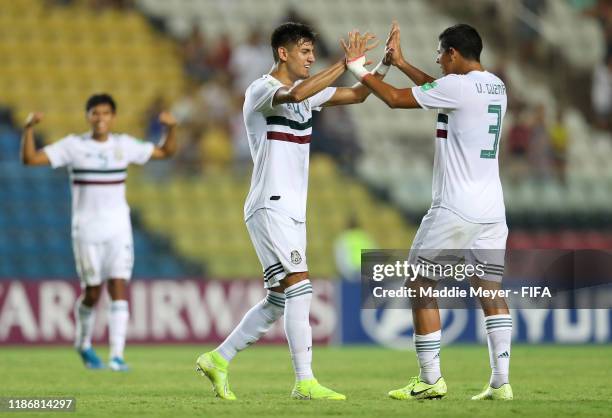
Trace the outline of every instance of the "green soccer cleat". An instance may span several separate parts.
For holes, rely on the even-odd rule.
[[[210,380],[213,386],[213,390],[218,398],[228,400],[235,400],[237,399],[234,393],[229,389],[228,372],[228,362],[221,355],[214,351],[210,351],[199,356],[196,362],[196,371]]]
[[[346,396],[323,386],[314,378],[296,382],[291,394],[292,399],[305,400],[346,400]]]
[[[477,395],[474,396],[470,399],[475,400],[513,400],[513,392],[510,384],[506,383],[498,388],[494,388],[489,385],[486,385],[483,391]]]
[[[446,395],[447,391],[447,386],[443,378],[441,377],[433,384],[429,384],[423,381],[417,376],[411,378],[407,386],[399,389],[388,392],[389,397],[398,400],[414,400],[435,399],[439,399]]]

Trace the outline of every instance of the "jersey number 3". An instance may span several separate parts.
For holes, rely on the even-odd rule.
[[[493,149],[483,149],[480,154],[480,158],[492,159],[496,158],[499,139],[501,128],[500,130],[502,114],[500,105],[488,105],[488,113],[496,114],[497,119],[497,123],[493,125],[489,125],[488,133],[493,134],[495,138],[494,140]]]

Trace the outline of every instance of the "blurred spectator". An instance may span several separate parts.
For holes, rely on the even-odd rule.
[[[596,4],[598,0],[567,0],[567,2],[575,11],[583,13],[588,14],[588,11],[592,9]]]
[[[225,72],[229,71],[229,64],[231,59],[232,53],[232,48],[231,41],[227,33],[222,33],[216,41],[211,53],[210,59],[210,63],[213,68],[218,72]]]
[[[157,95],[145,111],[144,119],[145,133],[145,140],[150,142],[157,143],[164,131],[163,125],[159,121],[159,114],[166,109],[166,101],[162,95]]]
[[[506,140],[502,142],[507,150],[507,153],[503,153],[508,163],[503,165],[509,176],[514,182],[524,179],[529,172],[529,165],[527,160],[527,156],[531,134],[531,128],[528,113],[520,108],[516,114],[516,118],[509,130]]]
[[[229,123],[233,153],[235,171],[241,174],[245,174],[249,172],[252,164],[252,159],[242,112],[243,101],[241,97],[235,96],[233,102],[233,111]]]
[[[510,153],[514,156],[521,158],[526,156],[528,151],[530,136],[531,138],[531,127],[529,124],[528,114],[524,111],[520,111],[516,121],[510,130],[508,138],[509,148]]]
[[[175,166],[179,175],[194,176],[201,174],[202,162],[201,157],[200,146],[202,134],[202,130],[199,126],[191,125],[181,126],[179,139],[178,137],[179,148],[175,157],[174,158]]]
[[[18,161],[20,149],[20,132],[14,122],[13,113],[12,109],[10,107],[0,106],[0,161]]]
[[[227,122],[232,112],[232,104],[231,81],[228,74],[223,72],[218,72],[209,82],[204,84],[199,90],[198,94],[200,98],[201,102],[204,107],[201,116],[210,121],[223,124]]]
[[[593,73],[591,94],[592,104],[596,119],[595,122],[598,127],[602,129],[608,129],[612,128],[610,119],[612,118],[612,53],[608,53],[605,62],[596,66]]]
[[[14,129],[16,126],[14,122],[13,109],[7,106],[1,105],[0,106],[0,126]]]
[[[336,266],[340,277],[345,280],[358,281],[361,279],[361,250],[376,249],[376,244],[366,231],[360,227],[355,216],[351,216],[348,223],[347,229],[340,234],[337,238],[334,245]]]
[[[184,69],[187,75],[198,81],[203,82],[209,79],[213,72],[208,53],[208,48],[204,34],[200,30],[198,26],[194,25],[190,34],[182,45],[182,50],[184,66]]]
[[[200,151],[202,156],[203,168],[206,173],[212,173],[223,172],[229,168],[233,156],[231,140],[226,126],[223,125],[218,122],[214,122],[204,131],[200,142]]]
[[[73,4],[75,0],[44,0],[43,5],[46,9],[57,6],[62,7],[69,6]]]
[[[269,72],[273,64],[271,49],[267,42],[265,42],[259,29],[252,29],[248,37],[247,42],[238,46],[233,52],[230,62],[230,69],[234,76],[234,90],[236,94],[243,95],[250,83],[265,74]]]
[[[198,85],[193,82],[189,83],[185,83],[183,92],[180,98],[173,103],[171,111],[179,123],[179,126],[184,126],[187,124],[191,123],[200,116],[198,113],[197,93]]]
[[[359,143],[355,126],[345,105],[326,108],[324,112],[313,112],[313,140],[311,144],[311,152],[315,153],[318,152],[329,154],[338,162],[343,170],[348,173],[353,173],[353,169],[361,153],[361,149]]]
[[[113,9],[123,11],[131,9],[134,7],[133,0],[89,0],[88,4],[90,8],[98,12],[100,12],[109,9]]]
[[[565,171],[567,159],[567,151],[569,144],[569,133],[564,121],[564,111],[561,106],[557,112],[557,116],[555,121],[549,129],[549,133],[551,141],[554,158],[554,164],[556,173],[559,179],[563,182],[565,182]]]
[[[519,0],[523,10],[516,14],[515,30],[517,38],[520,44],[520,57],[525,61],[531,60],[535,57],[536,51],[540,37],[539,19],[536,18],[541,16],[545,10],[546,6],[546,2],[541,0]]]
[[[554,173],[554,154],[551,141],[546,124],[546,107],[543,105],[538,105],[534,110],[533,118],[529,140],[528,158],[532,167],[534,179],[539,180],[546,180],[552,178]]]
[[[193,82],[185,84],[184,90],[179,99],[174,102],[171,111],[179,121],[178,142],[179,148],[176,156],[173,160],[178,173],[186,175],[196,175],[200,173],[201,165],[200,141],[205,125],[205,120],[203,116],[205,114],[204,107],[201,96],[199,93],[199,85]]]
[[[595,0],[588,2],[590,7],[583,8],[583,13],[598,20],[602,28],[608,49],[609,52],[612,41],[612,1],[608,0]]]

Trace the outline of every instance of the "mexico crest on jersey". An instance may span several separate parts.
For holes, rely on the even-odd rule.
[[[293,250],[291,253],[291,262],[296,265],[301,263],[302,259],[301,255],[300,254],[297,250]]]

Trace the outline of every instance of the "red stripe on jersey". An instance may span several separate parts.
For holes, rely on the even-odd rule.
[[[311,142],[311,135],[299,136],[282,132],[268,131],[267,134],[267,140],[276,140],[297,143],[302,144],[306,144]]]
[[[446,139],[447,137],[447,130],[441,129],[437,129],[436,133],[436,137]]]
[[[104,181],[84,180],[74,180],[73,183],[75,185],[113,185],[120,184],[125,182],[125,178],[121,180]]]

